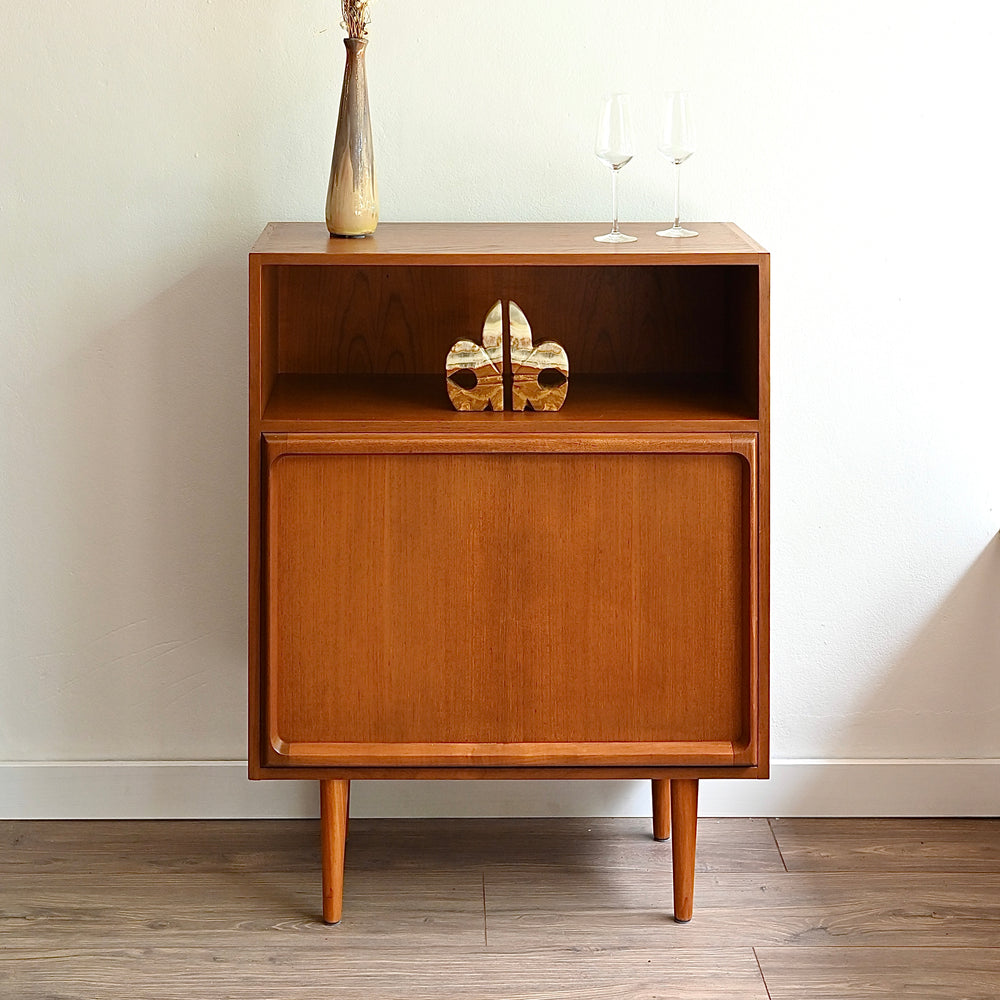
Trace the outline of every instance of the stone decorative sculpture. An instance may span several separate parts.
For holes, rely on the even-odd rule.
[[[482,345],[469,340],[461,340],[455,343],[448,354],[446,362],[446,383],[449,397],[455,409],[461,411],[481,411],[491,408],[496,412],[504,409],[503,392],[502,304],[499,299],[489,311],[483,326]]]
[[[510,353],[512,372],[512,408],[516,410],[555,411],[561,408],[567,396],[569,370],[568,357],[563,347],[552,340],[534,346],[530,325],[523,311],[514,301],[509,302]],[[503,376],[504,366],[502,341],[503,323],[503,302],[498,300],[489,311],[483,326],[482,345],[466,339],[453,344],[446,361],[446,383],[449,397],[455,409],[461,411],[504,410]]]
[[[567,395],[569,370],[568,357],[563,347],[554,341],[547,341],[535,346],[532,339],[531,328],[523,312],[512,300],[509,304],[511,359],[513,378],[512,407],[515,411],[532,410],[555,411],[560,409]]]

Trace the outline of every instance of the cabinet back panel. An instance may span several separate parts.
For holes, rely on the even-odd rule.
[[[750,727],[750,469],[735,454],[475,454],[281,455],[270,467],[266,518],[266,712],[271,743],[392,742],[745,741]]]
[[[743,391],[738,374],[749,360],[756,369],[757,267],[735,265],[720,267],[680,266],[562,267],[400,267],[278,267],[280,306],[277,335],[279,371],[288,373],[375,374],[442,373],[447,352],[457,339],[480,340],[484,318],[496,299],[516,300],[529,319],[536,344],[551,339],[565,346],[572,372],[615,374],[653,373],[703,377]]]

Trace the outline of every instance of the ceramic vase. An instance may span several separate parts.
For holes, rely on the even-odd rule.
[[[378,200],[374,166],[372,138],[365,63],[366,39],[345,38],[346,62],[326,205],[326,224],[331,237],[363,237],[374,233],[378,222]]]

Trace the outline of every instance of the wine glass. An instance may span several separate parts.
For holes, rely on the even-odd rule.
[[[661,128],[657,147],[660,153],[674,165],[675,179],[674,220],[672,228],[656,232],[658,236],[677,238],[698,236],[697,232],[681,227],[679,223],[680,167],[695,151],[695,139],[688,96],[684,91],[672,91],[665,95],[662,113]]]
[[[594,237],[595,241],[606,243],[617,243],[634,242],[637,238],[623,233],[619,230],[617,184],[618,171],[632,159],[634,152],[629,94],[614,94],[604,99],[595,144],[595,153],[598,159],[612,170],[612,206],[613,222],[611,231],[604,235]]]

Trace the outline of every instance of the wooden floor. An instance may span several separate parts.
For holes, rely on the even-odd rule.
[[[648,820],[511,820],[353,821],[348,846],[344,920],[337,928],[320,924],[318,824],[307,822],[0,822],[0,997],[153,1000],[307,1000],[405,998],[614,998],[804,1000],[891,997],[912,1000],[996,1000],[1000,995],[1000,820],[704,820],[700,820],[694,920],[683,926],[671,920],[670,846],[652,841]]]

